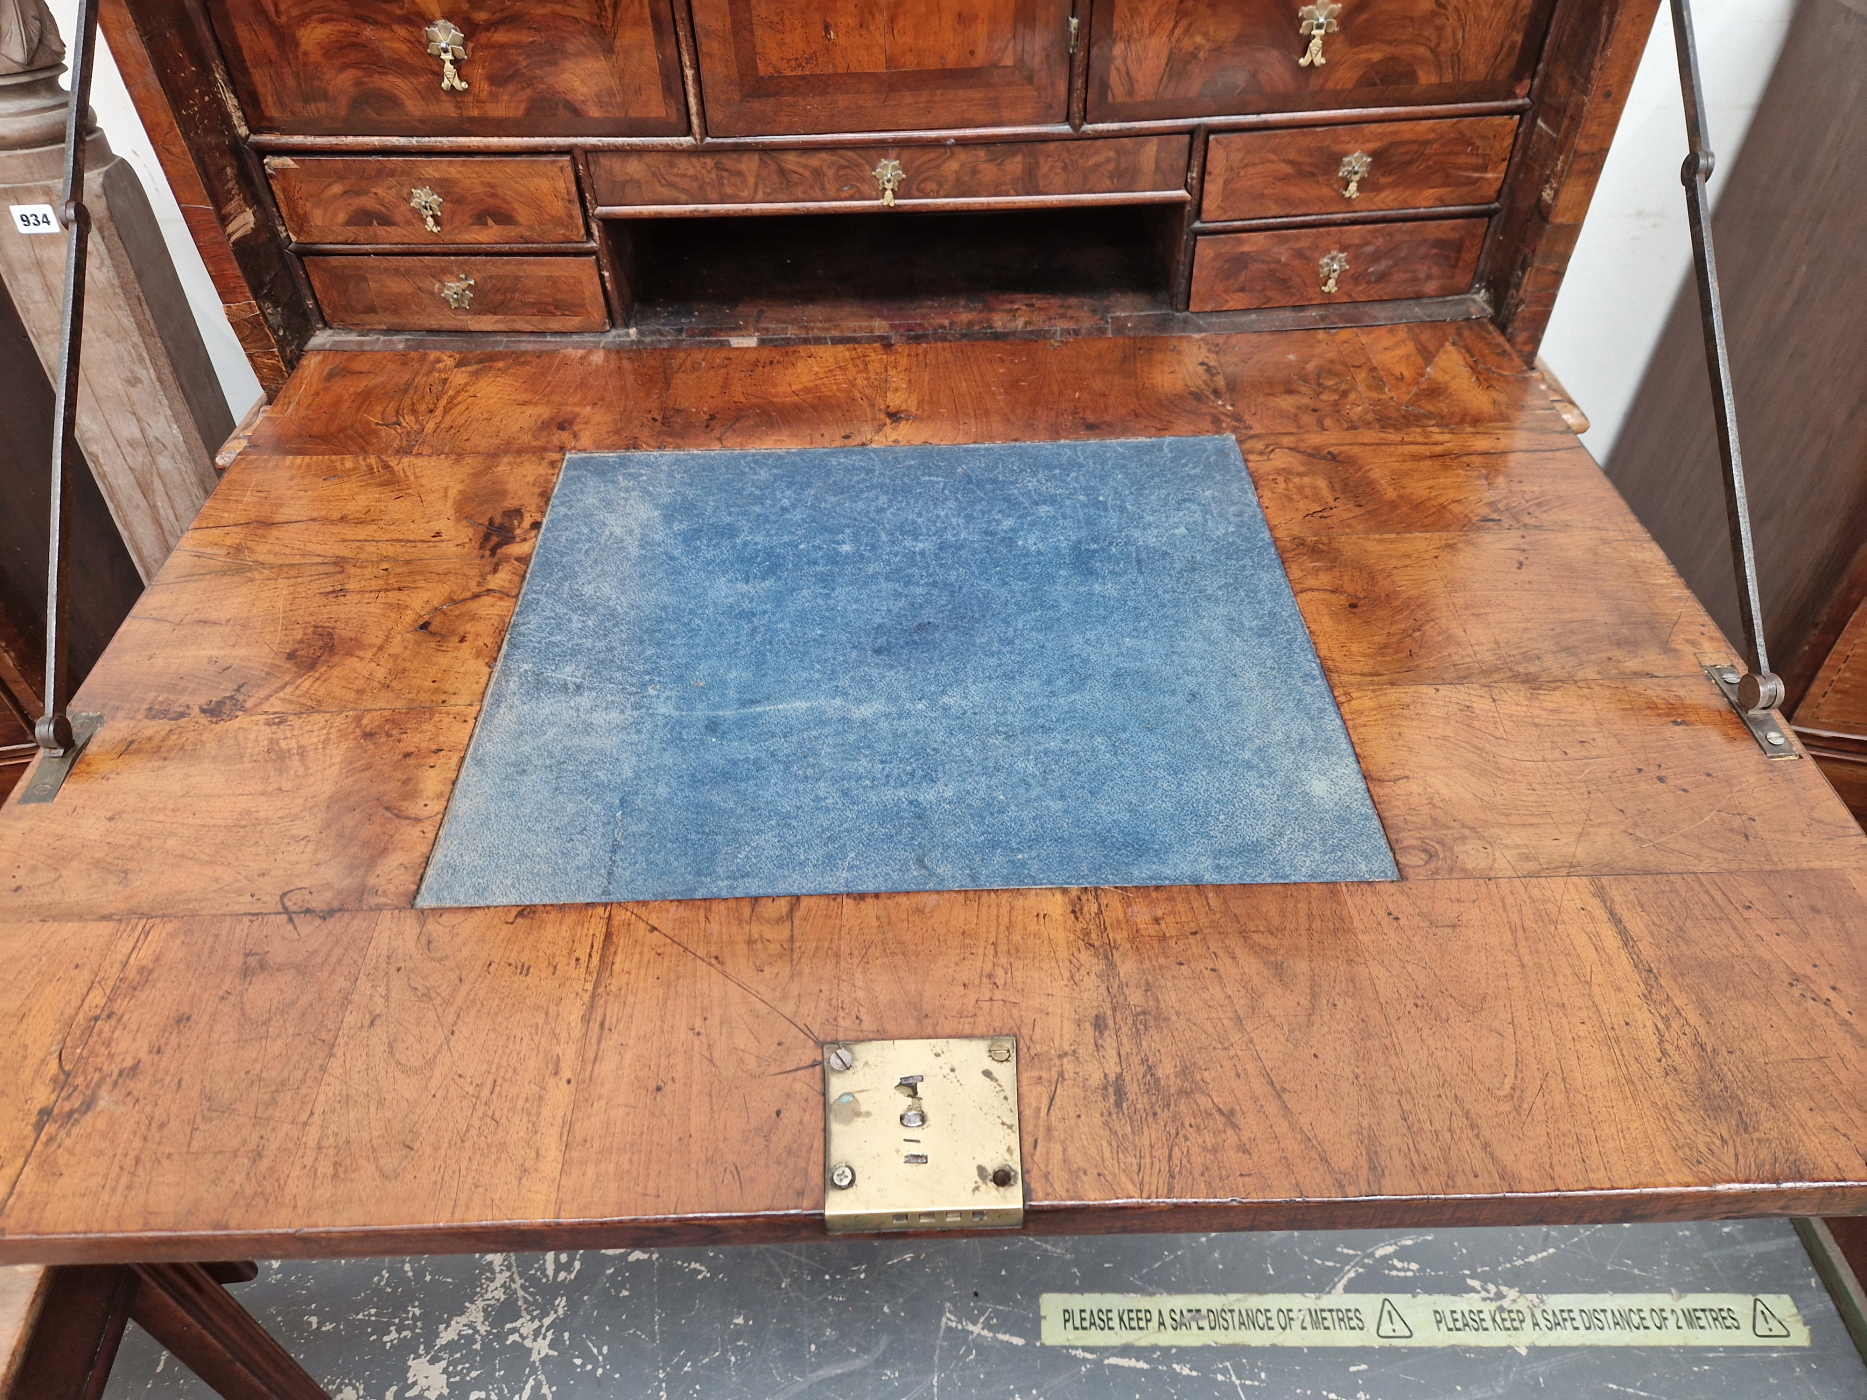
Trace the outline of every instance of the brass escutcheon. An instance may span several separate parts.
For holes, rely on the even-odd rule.
[[[1349,271],[1349,261],[1347,255],[1340,251],[1333,251],[1320,258],[1318,265],[1319,276],[1322,280],[1321,290],[1325,294],[1331,295],[1337,293],[1339,279]]]
[[[469,311],[475,282],[473,278],[463,272],[457,281],[443,282],[440,287],[440,296],[456,311]]]
[[[455,64],[466,59],[465,34],[448,20],[438,19],[428,25],[424,32],[427,43],[427,52],[441,60],[443,69],[440,85],[443,92],[466,92],[469,86],[459,75]]]
[[[1355,200],[1360,192],[1360,182],[1368,175],[1371,168],[1372,158],[1364,152],[1358,150],[1342,159],[1338,171],[1338,177],[1347,183],[1342,191],[1344,199]]]
[[[420,214],[425,228],[429,233],[438,235],[441,231],[439,217],[443,201],[439,195],[428,187],[410,189],[409,205]]]
[[[880,190],[881,204],[886,207],[893,207],[897,204],[896,191],[905,179],[904,170],[895,158],[884,158],[873,171],[872,175]]]
[[[1319,67],[1327,65],[1323,50],[1324,36],[1337,31],[1339,27],[1335,18],[1341,11],[1341,5],[1330,0],[1318,0],[1299,9],[1300,33],[1311,37],[1307,50],[1299,60],[1299,67]]]

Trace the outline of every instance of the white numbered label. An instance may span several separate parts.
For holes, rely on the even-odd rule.
[[[61,222],[51,205],[11,205],[10,211],[17,230],[23,234],[57,234],[63,232]]]

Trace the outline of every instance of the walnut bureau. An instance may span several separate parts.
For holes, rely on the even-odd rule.
[[[1523,351],[1538,339],[1655,6],[1649,0],[980,0],[963,7],[921,0],[858,8],[817,0],[361,0],[106,0],[104,21],[234,319],[273,386],[309,345],[403,334],[611,334],[639,344],[697,337],[824,340],[959,326],[978,334],[1174,332],[1492,316]],[[829,308],[823,285],[856,287],[868,314]],[[893,219],[891,228],[821,216],[835,212]]]

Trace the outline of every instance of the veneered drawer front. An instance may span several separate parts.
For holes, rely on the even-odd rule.
[[[678,152],[634,151],[591,152],[588,162],[597,205],[637,215],[883,206],[883,187],[875,172],[889,160],[899,164],[896,206],[1093,200],[1099,196],[1127,202],[1184,200],[1190,137],[1176,134],[1091,140],[773,151]]]
[[[365,157],[271,157],[266,161],[277,203],[293,238],[300,243],[376,245],[577,242],[587,237],[571,161],[561,156],[496,158]]]
[[[1483,218],[1322,227],[1201,236],[1196,246],[1191,301],[1193,311],[1233,310],[1454,295],[1470,291],[1488,222]],[[1326,292],[1327,270],[1322,264],[1337,254],[1342,261],[1334,292]]]
[[[1518,126],[1515,117],[1482,117],[1216,134],[1210,137],[1201,218],[1215,221],[1486,204],[1497,198]]]
[[[677,135],[688,130],[672,13],[666,0],[427,0],[417,6],[402,0],[205,0],[248,123],[255,131],[306,134],[403,135]],[[457,40],[453,84],[448,86],[440,40],[458,30]]]
[[[597,331],[609,326],[606,308],[594,258],[570,257],[336,256],[308,256],[303,262],[328,324],[345,329],[429,331]]]
[[[1166,119],[1213,115],[1501,100],[1526,95],[1550,9],[1545,0],[1326,0],[1334,30],[1323,35],[1322,62],[1305,64],[1312,37],[1302,32],[1306,0],[1093,0],[1087,114],[1091,121]]]

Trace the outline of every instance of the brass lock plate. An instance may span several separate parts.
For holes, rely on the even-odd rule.
[[[980,1038],[833,1042],[823,1046],[825,1102],[825,1225],[830,1233],[973,1229],[1022,1226],[1024,1196],[1017,1099],[1017,1046],[1012,1036]]]

